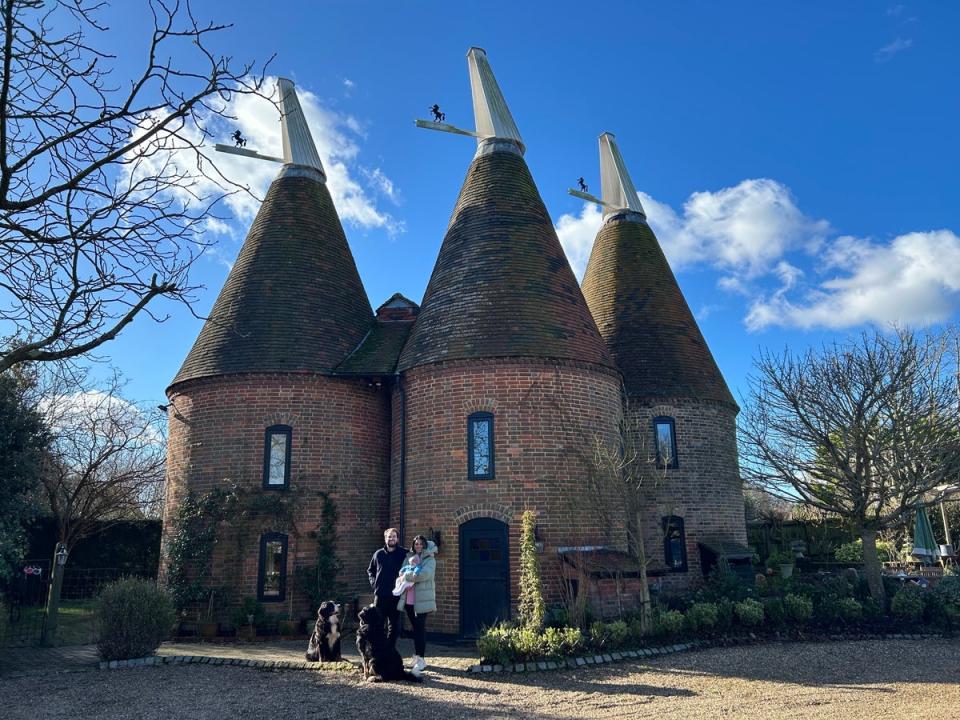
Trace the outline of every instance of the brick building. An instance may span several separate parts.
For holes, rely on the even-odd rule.
[[[518,593],[519,515],[525,510],[536,510],[548,601],[559,601],[564,552],[631,551],[629,524],[615,491],[583,480],[596,471],[593,448],[619,446],[623,428],[638,427],[657,477],[644,491],[643,535],[651,572],[673,588],[701,582],[699,543],[744,543],[745,531],[733,425],[737,409],[648,224],[611,136],[600,137],[605,219],[580,290],[525,161],[523,143],[482,50],[472,48],[468,55],[479,145],[462,187],[421,306],[397,294],[373,312],[325,183],[326,179],[291,83],[282,80],[284,161],[199,338],[167,391],[170,402],[165,543],[169,545],[177,509],[189,491],[200,494],[227,485],[241,489],[247,502],[220,523],[209,571],[209,585],[226,588],[234,605],[248,595],[297,618],[311,612],[297,574],[316,565],[317,533],[326,497],[336,504],[338,553],[347,597],[367,598],[366,564],[388,525],[400,527],[404,544],[421,532],[439,543],[438,606],[430,631],[464,635],[509,613]]]

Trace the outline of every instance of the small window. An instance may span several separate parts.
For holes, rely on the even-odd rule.
[[[474,413],[468,417],[468,478],[472,480],[492,479],[494,475],[494,438],[493,415],[489,413]]]
[[[263,484],[264,489],[286,489],[289,485],[291,459],[292,427],[284,425],[277,425],[267,428],[265,435]]]
[[[686,572],[688,568],[685,541],[684,523],[683,518],[675,516],[667,516],[662,519],[664,536],[665,562],[670,572]]]
[[[674,418],[668,417],[658,417],[653,419],[656,457],[657,466],[661,468],[678,468]]]
[[[269,533],[261,536],[258,581],[258,599],[262,602],[281,602],[285,600],[286,580],[286,567],[288,540],[286,535],[278,533]]]

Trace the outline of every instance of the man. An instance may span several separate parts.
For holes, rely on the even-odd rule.
[[[399,545],[398,531],[394,528],[389,528],[384,531],[384,547],[377,550],[373,555],[368,568],[369,581],[374,592],[374,603],[387,624],[388,641],[394,648],[400,631],[400,612],[398,608],[397,598],[393,593],[395,583],[407,553],[407,549]]]

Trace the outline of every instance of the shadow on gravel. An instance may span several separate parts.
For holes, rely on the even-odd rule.
[[[875,693],[892,693],[896,691],[886,685],[901,683],[936,684],[960,684],[960,664],[956,661],[960,650],[960,639],[926,639],[922,640],[820,642],[816,643],[768,643],[730,648],[718,648],[663,657],[659,659],[625,663],[621,666],[623,674],[646,670],[667,675],[733,677],[752,680],[820,687],[848,688],[855,687],[863,691]]]

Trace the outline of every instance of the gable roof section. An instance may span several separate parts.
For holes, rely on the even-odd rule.
[[[672,271],[652,230],[639,214],[626,212],[610,216],[597,235],[582,285],[584,295],[598,327],[623,375],[628,397],[649,399],[678,397],[713,400],[737,406],[689,308]]]
[[[415,323],[400,358],[400,370],[447,360],[507,357],[533,357],[577,360],[613,367],[609,352],[600,336],[529,171],[518,151],[479,152],[470,166]]]
[[[172,384],[202,377],[249,372],[329,372],[358,346],[374,316],[328,189],[315,173],[297,171],[298,166],[285,166],[285,170],[272,184],[205,325]]]

